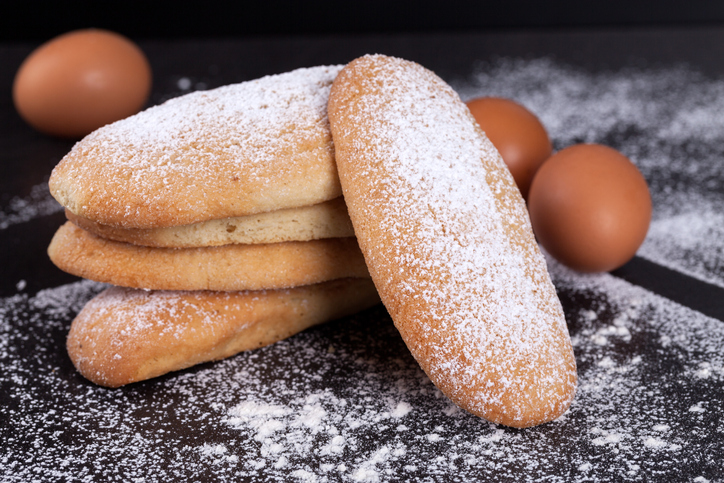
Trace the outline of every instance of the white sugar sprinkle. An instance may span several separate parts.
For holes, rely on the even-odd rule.
[[[0,230],[4,230],[13,225],[27,222],[39,217],[53,214],[62,211],[63,208],[50,194],[47,183],[41,183],[32,187],[29,195],[25,197],[14,197],[9,201],[8,206],[0,211]]]

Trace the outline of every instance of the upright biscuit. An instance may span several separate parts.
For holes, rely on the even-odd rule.
[[[68,352],[75,366],[84,377],[99,385],[115,387],[147,379],[204,362],[228,357],[245,350],[255,349],[289,337],[311,326],[352,314],[375,305],[380,301],[370,279],[341,279],[324,283],[284,290],[229,292],[194,291],[190,292],[153,292],[116,287],[109,288],[90,301],[72,322],[67,341]]]
[[[48,248],[48,253],[54,264],[65,271],[84,278],[126,287],[159,290],[222,290],[231,291],[287,288],[349,277],[368,278],[368,272],[354,237],[254,245],[228,245],[216,247],[179,249],[146,247],[106,240],[83,230],[69,221],[57,230]]]
[[[99,129],[76,144],[53,171],[49,183],[52,195],[72,213],[101,224],[132,228],[168,227],[315,204],[341,196],[326,112],[326,103],[330,86],[339,67],[314,67],[185,95]]]
[[[433,73],[412,62],[383,56],[364,56],[345,67],[334,82],[330,96],[329,113],[341,183],[355,233],[380,296],[410,350],[432,381],[459,406],[491,421],[515,427],[531,426],[557,418],[570,406],[576,387],[576,365],[562,309],[531,229],[525,205],[504,163],[453,90]]]

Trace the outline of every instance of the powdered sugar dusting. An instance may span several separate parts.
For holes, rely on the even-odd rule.
[[[54,170],[50,183],[51,190],[61,203],[75,213],[102,223],[134,227],[175,226],[209,219],[248,214],[315,203],[339,196],[326,113],[328,90],[340,67],[315,67],[184,95],[97,130],[79,142]],[[308,192],[294,193],[296,180],[306,176]]]
[[[3,367],[0,378],[6,418],[0,428],[4,443],[0,456],[7,481],[28,481],[40,473],[60,479],[80,477],[161,482],[181,473],[190,478],[283,481],[384,481],[421,478],[467,481],[483,476],[546,475],[553,481],[640,481],[656,477],[669,481],[691,473],[715,481],[721,467],[723,409],[716,398],[716,388],[724,384],[724,325],[608,275],[581,275],[549,261],[566,310],[579,365],[579,391],[568,413],[553,423],[522,431],[502,428],[455,408],[429,381],[409,354],[384,310],[379,308],[341,322],[319,327],[268,347],[170,376],[114,391],[92,385],[75,373],[61,346],[71,317],[102,285],[83,282],[45,291],[34,296],[20,295],[0,300],[0,361]]]
[[[89,313],[88,318],[83,320],[91,323],[93,328],[85,334],[91,345],[95,333],[117,334],[110,342],[115,346],[130,345],[135,338],[145,338],[152,333],[161,340],[168,336],[178,338],[189,330],[184,324],[175,323],[183,313],[188,317],[193,317],[202,326],[212,327],[224,319],[224,314],[195,300],[196,292],[158,291],[149,291],[111,287],[100,295],[92,299],[85,308]],[[237,302],[223,292],[217,292],[216,295],[230,304]],[[92,324],[98,319],[106,320],[104,324]],[[240,324],[239,331],[245,327]],[[198,297],[203,300],[203,296]]]
[[[332,92],[330,117],[342,183],[357,236],[380,293],[412,351],[434,381],[454,400],[474,413],[517,425],[553,419],[566,408],[575,389],[575,368],[562,313],[546,271],[545,261],[535,245],[525,207],[499,154],[480,131],[463,103],[442,80],[418,65],[388,57],[370,56],[360,59],[340,75]]]

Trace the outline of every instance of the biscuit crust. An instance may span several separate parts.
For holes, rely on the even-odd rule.
[[[232,244],[254,244],[275,243],[291,241],[306,241],[325,238],[354,237],[354,231],[343,198],[339,197],[319,204],[250,215],[212,220],[181,226],[142,229],[126,228],[100,224],[66,211],[67,218],[76,225],[102,238],[144,246],[178,248],[218,246]]]

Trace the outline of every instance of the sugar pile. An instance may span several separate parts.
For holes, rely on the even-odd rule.
[[[237,481],[469,481],[486,477],[500,481],[534,480],[577,482],[616,481],[718,481],[724,473],[724,324],[607,274],[583,276],[547,260],[565,310],[579,369],[579,389],[571,409],[556,422],[522,431],[495,426],[457,409],[433,386],[409,354],[384,310],[380,307],[351,318],[313,329],[272,346],[120,390],[102,389],[83,380],[73,369],[63,348],[72,315],[103,286],[85,281],[32,294],[22,293],[0,300],[0,440],[1,481],[203,481],[223,479]],[[538,113],[551,133],[557,148],[579,141],[603,142],[621,150],[635,161],[651,185],[655,209],[653,226],[640,255],[689,274],[723,284],[721,218],[715,209],[724,195],[719,157],[724,149],[724,133],[717,118],[724,81],[707,79],[685,68],[588,74],[545,60],[496,63],[457,88],[464,98],[485,94],[509,95]]]

